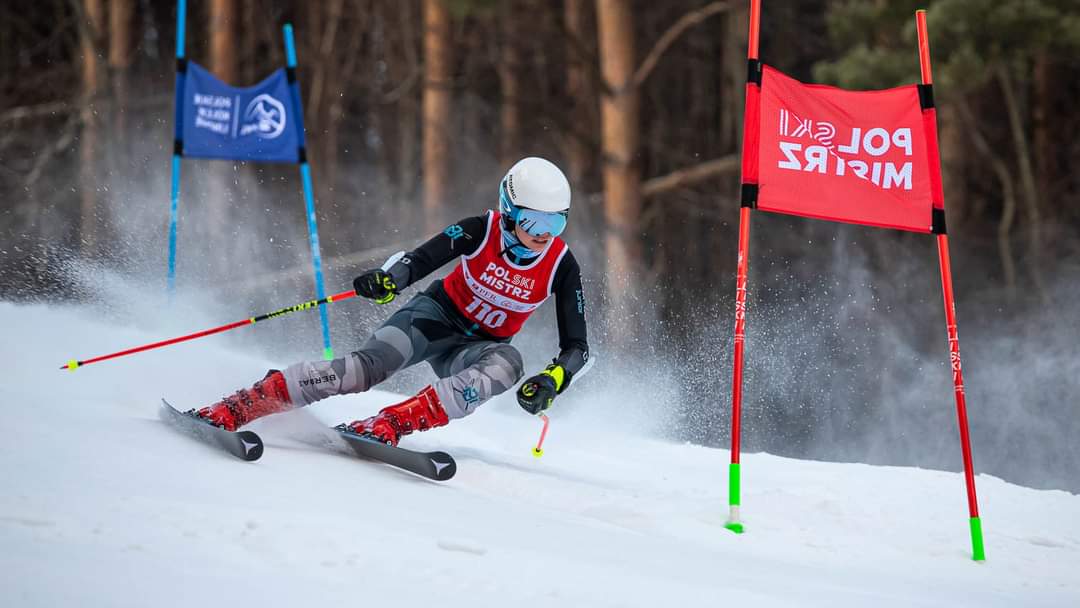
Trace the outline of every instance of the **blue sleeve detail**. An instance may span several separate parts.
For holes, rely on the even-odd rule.
[[[465,231],[463,227],[459,224],[454,224],[448,227],[442,232],[452,240],[456,240],[461,237],[465,235]]]

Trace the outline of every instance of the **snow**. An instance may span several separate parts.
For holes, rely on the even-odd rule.
[[[760,454],[743,454],[743,536],[725,530],[728,451],[657,440],[595,423],[584,407],[561,413],[556,403],[542,459],[530,453],[542,426],[506,398],[496,399],[468,418],[406,440],[412,447],[447,450],[457,458],[458,474],[439,484],[309,444],[325,425],[368,415],[396,398],[383,392],[335,398],[303,410],[253,423],[267,445],[260,461],[247,464],[174,432],[156,418],[159,396],[183,408],[203,405],[283,364],[225,350],[225,340],[210,338],[67,372],[58,369],[68,358],[94,356],[185,332],[112,325],[90,309],[0,303],[3,422],[7,428],[0,449],[0,606],[368,605],[457,607],[506,606],[1080,606],[1080,497],[1062,491],[1035,491],[980,474],[977,479],[988,561],[972,562],[962,475],[921,469],[801,461]]]

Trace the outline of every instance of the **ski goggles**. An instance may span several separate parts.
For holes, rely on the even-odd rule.
[[[567,212],[543,212],[525,208],[518,208],[517,223],[523,230],[532,236],[537,237],[547,234],[553,237],[559,235],[565,230],[567,223]]]
[[[537,238],[546,234],[553,237],[561,234],[566,228],[568,216],[568,211],[556,212],[545,212],[517,206],[510,200],[504,184],[500,189],[500,203],[501,211],[508,216],[527,233]]]

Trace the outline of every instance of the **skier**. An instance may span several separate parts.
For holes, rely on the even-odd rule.
[[[461,260],[445,278],[435,281],[396,312],[354,353],[329,361],[308,361],[271,371],[257,383],[196,412],[199,417],[230,431],[268,414],[288,411],[334,395],[367,391],[400,370],[426,360],[440,379],[405,401],[382,409],[374,416],[346,424],[349,430],[395,446],[403,435],[440,426],[473,413],[480,404],[514,386],[524,376],[522,356],[510,341],[528,317],[553,293],[556,300],[560,353],[549,366],[520,385],[515,396],[522,408],[534,415],[548,408],[589,360],[580,267],[560,235],[566,226],[571,200],[570,184],[556,165],[542,158],[527,157],[514,164],[500,183],[498,211],[463,219],[413,250],[388,259],[389,268],[368,270],[354,280],[356,294],[386,305],[402,292],[454,258]]]

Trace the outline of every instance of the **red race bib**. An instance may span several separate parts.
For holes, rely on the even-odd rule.
[[[461,261],[443,281],[444,288],[460,313],[489,335],[501,338],[513,336],[520,330],[525,321],[550,295],[556,269],[569,248],[560,237],[552,238],[545,250],[526,267],[512,263],[503,253],[499,213],[488,211],[487,226],[484,241],[476,252],[469,256],[462,256]]]

